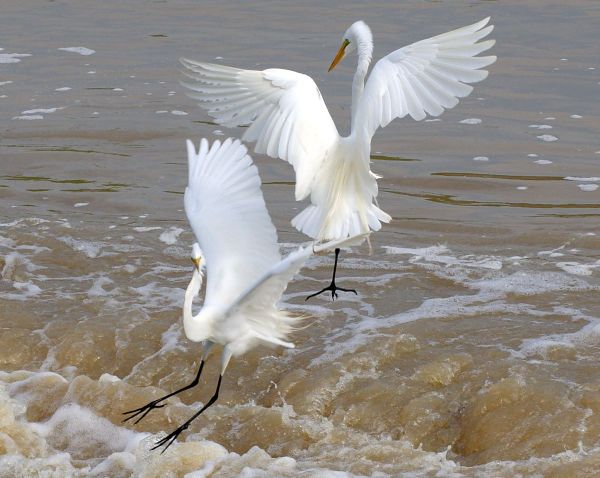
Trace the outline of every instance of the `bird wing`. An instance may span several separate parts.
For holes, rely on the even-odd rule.
[[[261,308],[273,307],[280,299],[288,284],[303,266],[307,259],[313,254],[338,248],[360,244],[371,233],[364,233],[341,239],[337,239],[326,243],[299,248],[289,254],[265,272],[239,296],[237,300],[231,304],[228,310],[225,314],[229,314],[241,307],[248,305]]]
[[[220,124],[230,127],[250,125],[241,138],[246,141],[256,141],[255,152],[281,158],[293,165],[296,175],[295,195],[297,200],[304,199],[310,193],[313,180],[323,161],[339,139],[339,134],[316,85],[309,76],[285,69],[269,69],[262,71],[240,69],[219,65],[199,62],[181,58],[181,63],[186,68],[183,72],[189,79],[181,84],[191,90],[190,96],[200,101],[200,105]]]
[[[487,77],[488,72],[482,68],[491,64],[496,60],[495,56],[475,57],[480,53],[492,47],[496,41],[490,40],[477,43],[481,39],[487,36],[493,29],[493,25],[486,26],[490,17],[474,24],[408,45],[389,54],[378,61],[370,74],[362,96],[357,107],[357,121],[362,121],[370,139],[378,127],[384,127],[393,119],[409,115],[416,120],[422,120],[427,115],[438,116],[446,109],[454,107],[458,102],[458,98],[468,96],[473,88],[467,84],[481,81]]]
[[[223,314],[227,316],[241,312],[245,320],[249,323],[255,336],[262,340],[287,347],[294,347],[292,343],[284,341],[289,333],[294,330],[294,324],[303,317],[293,317],[283,312],[277,311],[276,305],[289,283],[304,265],[307,259],[314,253],[325,251],[338,247],[350,246],[361,242],[369,233],[352,236],[348,238],[335,240],[324,244],[301,247],[292,252],[265,272],[238,297]],[[281,312],[273,315],[273,311]]]
[[[215,141],[210,148],[207,140],[202,138],[198,154],[191,140],[187,140],[189,176],[184,198],[185,211],[194,233],[204,253],[207,271],[206,305],[214,303],[221,307],[236,298],[281,259],[275,229],[267,211],[260,187],[261,183],[257,169],[248,155],[246,147],[236,140],[229,138],[222,143]]]

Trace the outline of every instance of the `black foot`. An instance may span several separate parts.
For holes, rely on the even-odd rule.
[[[165,445],[164,449],[161,452],[161,454],[165,452],[173,443],[182,432],[187,429],[192,420],[190,420],[182,425],[165,437],[157,442],[150,450],[154,450],[161,447],[161,446]]]
[[[152,401],[141,407],[136,409],[124,412],[123,415],[130,415],[122,421],[124,423],[135,418],[139,416],[139,418],[133,422],[135,424],[139,423],[148,413],[154,409],[163,408],[166,404],[158,404],[165,399],[163,398]]]
[[[154,409],[163,408],[166,404],[158,404],[165,400],[184,391],[188,390],[198,385],[204,364],[204,357],[201,361],[196,377],[191,383],[158,399],[154,400],[139,408],[124,412],[123,415],[130,415],[122,421],[123,423],[139,416],[139,418],[133,423],[135,424],[139,423],[148,413]]]
[[[305,302],[311,298],[319,295],[327,291],[331,291],[331,295],[333,302],[338,296],[337,291],[352,292],[357,296],[357,291],[354,289],[347,289],[339,287],[333,282],[330,285],[317,292],[310,295],[306,297]]]
[[[187,421],[168,435],[159,441],[153,446],[151,450],[154,450],[162,446],[165,446],[161,453],[161,454],[165,452],[173,443],[182,432],[187,429],[192,422],[215,402],[218,398],[220,388],[222,380],[222,376],[220,374],[215,393],[207,403]]]
[[[332,278],[330,285],[317,292],[306,297],[305,302],[311,298],[319,295],[327,291],[331,291],[331,295],[333,302],[338,296],[337,291],[339,290],[345,292],[353,292],[356,296],[357,294],[356,290],[352,289],[348,289],[337,287],[335,282],[336,278],[336,274],[340,249],[336,247],[335,252],[335,260]]]

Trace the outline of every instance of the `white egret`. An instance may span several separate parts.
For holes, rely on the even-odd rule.
[[[247,70],[184,59],[180,60],[190,81],[182,83],[218,123],[229,127],[250,125],[243,135],[242,140],[256,141],[255,151],[285,160],[292,164],[296,174],[295,197],[299,201],[310,196],[310,205],[293,218],[292,223],[298,230],[317,240],[337,239],[381,228],[381,222],[389,222],[392,218],[379,208],[376,201],[378,176],[370,171],[371,140],[377,128],[386,126],[393,119],[409,115],[416,120],[422,120],[426,115],[437,116],[458,103],[458,98],[467,96],[473,89],[467,84],[483,80],[489,73],[481,69],[495,62],[496,56],[475,56],[495,45],[493,40],[478,42],[492,31],[487,18],[474,24],[405,46],[385,56],[376,63],[365,85],[365,80],[372,56],[373,44],[371,31],[363,21],[356,21],[344,34],[342,44],[329,69],[333,69],[348,52],[357,51],[358,63],[352,86],[351,133],[345,137],[340,136],[315,83],[309,76],[285,69]],[[332,283],[314,296],[329,289],[335,297],[335,269],[339,252],[337,250]]]
[[[198,372],[192,383],[134,410],[128,411],[126,421],[137,417],[136,424],[153,409],[162,407],[165,399],[197,385],[209,350],[214,343],[223,345],[220,374],[215,392],[208,402],[185,423],[156,443],[153,449],[165,445],[165,451],[186,428],[202,413],[217,400],[223,375],[231,357],[240,355],[261,342],[293,348],[294,344],[286,340],[299,319],[278,308],[277,304],[288,283],[313,253],[344,244],[349,240],[339,240],[317,246],[300,247],[283,259],[280,255],[275,228],[268,214],[260,188],[261,183],[257,169],[248,155],[246,147],[230,138],[222,143],[215,141],[210,148],[206,139],[202,139],[198,154],[191,141],[187,141],[189,177],[184,199],[185,211],[199,245],[194,245],[192,255],[195,268],[185,294],[183,309],[183,322],[185,334],[189,340],[204,343],[203,353]],[[193,315],[191,304],[200,291],[203,275],[200,265],[203,260],[201,246],[206,263],[207,281],[204,304],[197,315]]]

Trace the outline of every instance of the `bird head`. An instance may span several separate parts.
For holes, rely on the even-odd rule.
[[[200,272],[200,270],[202,263],[202,259],[203,257],[202,252],[198,243],[194,243],[192,247],[192,250],[191,259],[197,271]]]
[[[329,71],[333,70],[336,66],[347,54],[357,50],[361,50],[365,49],[372,51],[372,35],[369,27],[362,21],[357,21],[350,26],[343,35],[343,40],[341,45],[328,70]]]

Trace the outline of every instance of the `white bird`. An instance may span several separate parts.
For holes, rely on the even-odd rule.
[[[250,125],[241,138],[247,141],[256,141],[255,152],[281,158],[293,165],[296,174],[295,197],[298,201],[310,197],[310,205],[293,218],[292,223],[298,230],[317,240],[332,240],[381,229],[381,222],[389,222],[392,218],[378,207],[376,197],[378,193],[377,177],[370,169],[371,140],[376,130],[394,119],[409,115],[416,120],[421,120],[428,115],[437,116],[458,103],[458,98],[467,96],[473,89],[467,84],[482,81],[489,73],[481,69],[495,62],[496,56],[475,56],[495,45],[493,40],[478,42],[493,30],[488,18],[474,24],[405,46],[380,59],[365,82],[373,51],[372,33],[363,20],[353,23],[344,34],[342,44],[329,69],[333,69],[348,52],[357,51],[358,62],[352,85],[351,132],[347,137],[340,136],[315,83],[309,76],[286,69],[246,70],[180,58],[189,81],[182,83],[219,124],[231,127]],[[333,297],[336,287],[334,278],[332,285],[320,291],[331,290]]]
[[[286,340],[299,319],[278,308],[277,303],[290,281],[313,253],[344,244],[348,240],[339,240],[317,246],[300,247],[282,260],[280,253],[275,229],[268,214],[260,188],[261,184],[257,169],[248,155],[246,147],[230,138],[222,143],[215,141],[210,148],[206,139],[202,139],[198,154],[191,141],[187,141],[189,176],[184,198],[185,211],[199,245],[194,243],[192,259],[195,265],[192,278],[186,290],[183,307],[183,323],[186,336],[191,341],[204,343],[203,353],[198,372],[193,382],[184,387],[125,414],[129,415],[125,421],[138,417],[136,424],[153,409],[162,407],[165,399],[197,385],[209,350],[214,343],[223,345],[220,374],[215,393],[205,405],[180,427],[156,443],[155,448],[165,445],[165,451],[189,424],[217,400],[223,375],[232,356],[238,356],[261,342],[293,348],[294,344]],[[203,276],[201,266],[203,254],[206,262],[207,282],[203,306],[197,315],[193,315],[192,304],[201,289]]]

